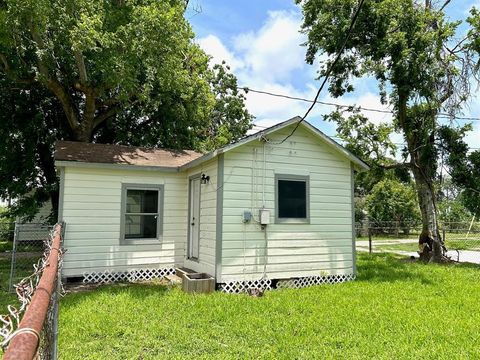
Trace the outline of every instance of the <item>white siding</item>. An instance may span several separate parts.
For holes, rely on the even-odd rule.
[[[275,279],[315,275],[338,274],[349,274],[353,272],[354,262],[352,251],[352,224],[351,169],[350,162],[307,130],[299,128],[294,135],[282,144],[275,144],[291,132],[292,126],[267,136],[271,142],[266,144],[265,169],[265,179],[264,170],[263,143],[259,141],[252,142],[226,153],[224,163],[222,269],[222,275],[218,282],[261,278],[264,271],[265,257],[267,257],[266,270],[268,278]],[[275,189],[274,178],[275,174],[308,175],[310,180],[310,224],[275,224]],[[258,220],[258,211],[262,206],[262,196],[265,196],[265,207],[271,210],[271,224],[267,226],[266,237],[259,224],[254,222],[245,225],[242,221],[242,215],[245,210],[253,210],[254,217]],[[256,161],[254,154],[256,148]]]
[[[187,260],[187,246],[185,246],[185,258],[184,266],[193,270],[207,273],[211,275],[215,275],[215,260],[216,224],[216,205],[218,185],[217,182],[217,174],[218,158],[214,159],[189,170],[187,174],[183,174],[187,178],[204,173],[206,175],[210,177],[209,184],[200,184],[200,250],[198,262]]]
[[[184,173],[168,173],[153,171],[115,170],[95,168],[66,167],[65,172],[63,202],[63,219],[66,223],[65,246],[67,250],[63,270],[63,276],[80,276],[84,271],[123,270],[137,268],[168,267],[183,264],[185,241],[187,234],[187,181]],[[121,199],[121,183],[150,184],[164,184],[164,204],[163,235],[159,243],[148,245],[120,245]]]

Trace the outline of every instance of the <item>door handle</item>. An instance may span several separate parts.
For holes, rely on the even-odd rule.
[[[194,226],[196,224],[193,222],[192,221],[191,226]]]

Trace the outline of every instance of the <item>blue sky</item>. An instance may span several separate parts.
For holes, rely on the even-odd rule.
[[[196,34],[197,41],[203,49],[213,57],[213,62],[220,62],[224,60],[230,65],[234,74],[238,77],[240,85],[254,89],[313,99],[320,82],[316,79],[316,67],[307,65],[304,60],[306,48],[300,45],[306,38],[299,31],[302,20],[300,8],[295,5],[293,0],[244,0],[240,1],[222,0],[190,0],[190,8],[200,9],[198,13],[191,10],[187,12],[187,17],[191,23]],[[256,118],[255,123],[261,126],[268,126],[296,115],[303,115],[309,104],[301,102],[267,96],[249,92],[247,99],[247,107]],[[344,104],[355,104],[372,108],[386,108],[380,104],[375,80],[364,78],[355,82],[356,88],[355,92],[339,99],[332,99],[325,91],[321,96],[320,100]],[[447,14],[452,19],[464,19],[472,5],[480,5],[480,0],[454,0],[447,7]],[[335,135],[334,126],[321,120],[321,114],[330,112],[333,108],[318,104],[308,120],[329,135]],[[480,117],[480,98],[475,97],[465,109],[463,115]],[[480,147],[480,122],[476,122],[474,131],[467,137],[471,147]],[[374,123],[392,121],[388,114],[365,112]],[[397,134],[393,136],[395,142],[403,142],[401,135]]]

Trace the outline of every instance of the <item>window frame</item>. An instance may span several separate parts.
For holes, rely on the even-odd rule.
[[[122,183],[121,194],[121,209],[120,214],[121,218],[120,225],[120,245],[149,245],[157,243],[162,239],[163,232],[164,202],[164,185],[158,184],[142,184]],[[158,190],[158,198],[157,211],[158,215],[157,220],[157,236],[154,238],[145,238],[133,239],[125,238],[125,220],[126,214],[127,192],[129,190]]]
[[[275,224],[310,224],[310,175],[302,175],[280,174],[275,174]],[[305,182],[306,186],[306,218],[279,218],[279,180],[290,181],[300,181]]]

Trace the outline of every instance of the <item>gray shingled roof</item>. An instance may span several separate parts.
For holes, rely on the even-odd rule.
[[[87,163],[118,164],[129,165],[163,167],[176,168],[200,157],[203,154],[190,150],[173,150],[154,148],[147,148],[105,144],[99,144],[78,142],[66,141],[57,141],[55,148],[55,161],[69,161]]]

